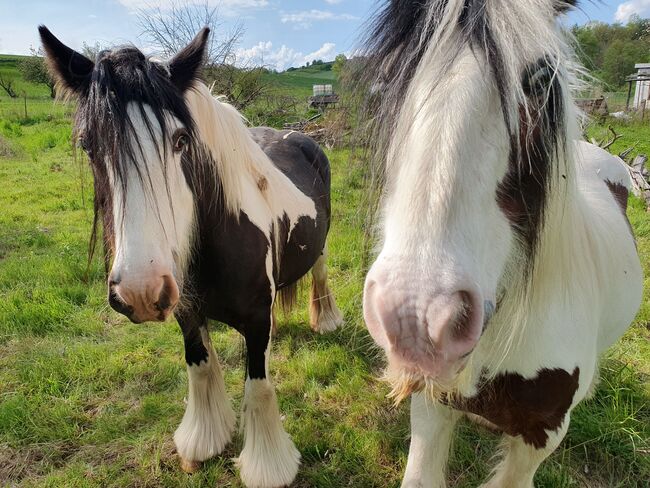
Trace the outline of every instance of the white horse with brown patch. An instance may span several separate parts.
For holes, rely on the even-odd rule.
[[[377,112],[380,146],[380,181],[383,187],[380,252],[367,277],[364,294],[364,315],[370,333],[388,355],[387,377],[398,400],[412,393],[411,410],[412,437],[403,487],[444,488],[447,457],[456,421],[465,413],[480,418],[504,431],[504,457],[485,487],[531,488],[538,465],[557,447],[566,434],[572,409],[589,394],[597,380],[599,356],[628,328],[639,306],[642,292],[642,273],[633,236],[625,215],[629,177],[621,160],[594,146],[579,141],[577,114],[570,92],[572,55],[556,19],[575,2],[551,0],[391,0],[376,19],[368,39],[368,86],[383,86]]]

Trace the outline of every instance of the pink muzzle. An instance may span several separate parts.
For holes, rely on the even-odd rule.
[[[461,369],[465,358],[473,351],[482,333],[484,316],[483,301],[478,290],[466,280],[462,280],[464,286],[451,287],[432,284],[430,288],[416,285],[417,280],[400,282],[407,283],[396,287],[394,276],[396,272],[394,268],[387,270],[376,263],[367,276],[364,292],[364,316],[367,327],[375,342],[383,348],[392,364],[434,378],[448,379]]]

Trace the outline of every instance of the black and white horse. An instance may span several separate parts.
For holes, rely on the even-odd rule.
[[[629,175],[621,160],[580,139],[577,114],[571,95],[573,57],[557,19],[576,2],[567,0],[389,0],[374,22],[368,38],[367,86],[382,87],[376,114],[382,148],[378,179],[383,187],[381,251],[368,274],[364,292],[364,314],[368,329],[388,357],[387,375],[397,400],[411,394],[411,444],[403,487],[444,488],[447,457],[455,422],[465,413],[498,427],[504,434],[504,455],[486,488],[531,488],[538,465],[557,447],[566,434],[572,409],[591,392],[598,379],[598,357],[630,326],[641,301],[642,273],[632,233],[625,216]]]
[[[328,287],[325,243],[330,224],[330,171],[328,159],[314,141],[298,133],[262,128],[247,130],[240,114],[224,101],[215,98],[198,78],[209,33],[206,28],[168,63],[156,62],[130,46],[100,53],[94,62],[62,44],[42,25],[39,30],[50,68],[63,91],[77,100],[75,133],[91,161],[95,188],[95,226],[102,218],[104,243],[113,262],[108,281],[110,306],[134,322],[161,321],[174,314],[183,332],[189,380],[189,397],[186,412],[174,438],[184,469],[192,472],[205,460],[221,453],[230,440],[236,419],[225,389],[223,376],[208,331],[208,318],[228,323],[244,336],[247,348],[247,375],[242,410],[244,446],[238,461],[242,481],[249,487],[278,487],[290,484],[297,474],[300,455],[283,427],[269,371],[272,312],[277,293],[291,303],[297,281],[312,269],[311,326],[319,332],[334,330],[342,321]]]

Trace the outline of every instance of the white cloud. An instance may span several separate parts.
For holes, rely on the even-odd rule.
[[[329,42],[327,42],[318,50],[306,55],[304,58],[306,61],[321,60],[326,61],[330,61],[334,59],[335,55],[335,50],[336,44]]]
[[[312,10],[289,13],[281,13],[281,23],[293,23],[295,28],[304,29],[311,27],[313,21],[351,20],[357,20],[358,17],[348,14],[336,14],[330,11],[326,11],[315,9]]]
[[[342,2],[342,0],[326,0],[324,1],[328,4],[338,4]]]
[[[236,50],[236,54],[237,64],[241,66],[264,66],[276,69],[280,71],[285,70],[289,67],[303,65],[317,59],[328,61],[333,59],[335,54],[335,44],[330,42],[326,42],[317,50],[306,55],[284,45],[275,50],[271,41],[265,42],[260,42],[248,49],[240,48]]]
[[[300,64],[303,59],[303,54],[283,45],[278,49],[274,50],[271,40],[264,42],[260,42],[252,47],[247,49],[239,47],[236,51],[236,56],[237,64],[241,66],[265,66],[276,69],[281,71],[295,65]]]
[[[632,15],[636,14],[642,17],[647,16],[650,12],[650,0],[631,0],[623,2],[619,5],[615,14],[615,20],[624,23],[629,21]]]

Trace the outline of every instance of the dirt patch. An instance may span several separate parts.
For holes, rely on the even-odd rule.
[[[66,443],[53,443],[26,447],[19,449],[15,449],[6,444],[0,444],[0,484],[5,483],[17,483],[27,478],[43,476],[53,468],[63,465],[68,457],[69,458],[73,451],[72,447]]]
[[[1,135],[0,138],[0,157],[5,158],[10,158],[15,156],[16,152],[6,139],[4,139]]]

